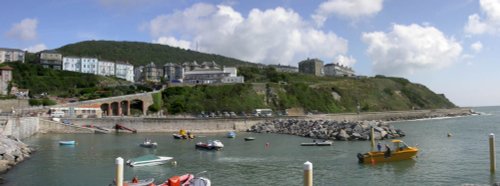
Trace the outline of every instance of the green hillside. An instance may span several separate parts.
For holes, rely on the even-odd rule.
[[[47,93],[51,96],[66,97],[76,97],[82,100],[95,99],[105,97],[115,96],[127,94],[131,94],[142,91],[149,91],[152,89],[141,86],[139,87],[131,83],[124,80],[112,77],[107,77],[90,74],[86,74],[68,71],[63,71],[43,68],[43,67],[39,65],[26,64],[15,62],[10,63],[5,63],[2,65],[8,65],[13,68],[13,77],[12,84],[14,84],[18,87],[24,89],[29,89],[31,96],[37,96],[43,93]]]
[[[342,78],[320,77],[295,73],[280,73],[272,69],[247,68],[239,68],[246,80],[252,83],[230,85],[212,86],[176,87],[168,88],[163,92],[164,108],[171,113],[192,113],[222,111],[249,112],[258,108],[271,108],[275,110],[283,110],[293,108],[301,108],[307,112],[323,113],[356,112],[358,103],[362,111],[386,111],[420,109],[456,108],[444,95],[434,93],[423,85],[412,83],[405,79],[399,78],[379,76],[368,78]]]
[[[195,61],[199,62],[208,61],[214,61],[220,65],[232,66],[251,65],[255,65],[255,64],[214,54],[208,54],[195,51],[172,47],[165,45],[140,42],[116,41],[85,41],[67,45],[55,50],[60,52],[65,56],[96,57],[103,60],[120,61],[127,61],[135,66],[149,64],[150,62],[154,62],[158,65],[162,65],[169,62],[178,64],[189,61],[190,62]]]

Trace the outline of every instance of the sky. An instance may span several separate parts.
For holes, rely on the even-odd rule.
[[[4,0],[0,13],[0,47],[21,49],[33,52],[60,47],[64,45],[86,40],[138,41],[163,44],[210,53],[214,53],[258,63],[297,66],[299,61],[309,58],[319,58],[326,63],[339,63],[353,68],[358,75],[370,76],[379,75],[403,77],[426,86],[436,93],[441,93],[458,106],[485,106],[500,105],[500,66],[495,48],[500,48],[500,0],[294,0],[250,1],[224,0],[203,1],[199,0]]]

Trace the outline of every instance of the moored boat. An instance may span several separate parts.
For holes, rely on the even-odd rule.
[[[59,145],[75,145],[76,143],[76,141],[72,140],[68,140],[70,141],[59,141]]]
[[[227,133],[227,137],[230,138],[235,138],[236,137],[236,133],[233,131],[231,131]]]
[[[207,143],[199,142],[195,144],[195,147],[200,149],[211,150],[220,150],[225,146],[218,140],[209,140]]]
[[[192,174],[185,174],[181,176],[173,176],[168,179],[163,183],[156,186],[170,186],[174,185],[191,186],[211,186],[211,183],[209,179],[204,177],[196,177]]]
[[[364,154],[358,153],[357,156],[359,163],[363,163],[367,164],[372,163],[377,163],[397,161],[406,160],[414,158],[417,154],[419,149],[415,147],[411,147],[406,144],[401,140],[392,140],[393,145],[394,143],[393,149],[389,148],[384,151],[371,151]]]
[[[189,132],[188,132],[185,130],[180,130],[178,134],[173,134],[173,138],[176,139],[194,139],[195,137],[194,135]]]
[[[156,148],[158,144],[156,142],[152,142],[150,139],[146,139],[143,143],[140,144],[141,147],[150,148]]]
[[[148,166],[164,164],[173,159],[172,157],[159,156],[153,155],[147,155],[143,156],[127,160],[126,164],[133,167],[140,166]]]
[[[245,137],[244,140],[247,141],[252,141],[256,139],[253,137]]]
[[[150,178],[148,179],[144,179],[135,181],[131,180],[124,181],[123,184],[125,186],[148,186],[152,184],[154,184],[154,178]],[[113,181],[113,184],[109,184],[112,186],[116,185],[116,183],[117,182]]]
[[[333,145],[333,141],[326,140],[324,141],[319,141],[321,142],[314,141],[309,143],[305,142],[307,143],[301,143],[301,146],[329,146]]]

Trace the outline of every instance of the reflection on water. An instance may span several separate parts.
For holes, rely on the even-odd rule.
[[[420,152],[415,160],[370,165],[357,163],[356,154],[370,150],[370,141],[336,141],[333,146],[317,147],[302,147],[299,143],[311,141],[310,139],[290,135],[268,134],[253,134],[239,133],[235,139],[226,138],[226,133],[204,135],[204,137],[191,140],[174,140],[170,133],[115,134],[105,135],[83,134],[38,135],[26,140],[27,143],[38,146],[39,150],[28,160],[13,169],[4,176],[8,181],[5,185],[11,186],[24,185],[82,185],[107,185],[114,178],[115,172],[114,158],[121,156],[126,160],[147,154],[154,154],[162,156],[173,156],[178,166],[170,164],[148,167],[125,167],[125,178],[129,179],[136,175],[140,178],[154,177],[158,184],[171,176],[206,171],[205,176],[209,177],[214,185],[302,185],[302,168],[304,161],[312,161],[314,169],[314,185],[459,185],[468,183],[479,184],[490,184],[496,182],[498,176],[489,173],[488,133],[500,131],[500,107],[474,109],[491,115],[434,120],[398,122],[392,124],[408,133],[403,140],[410,145],[419,144]],[[196,150],[194,144],[199,141],[205,142],[210,139],[219,139],[226,147],[221,151]],[[154,149],[143,148],[138,145],[147,137],[159,143],[158,148]],[[79,143],[74,146],[58,146],[58,140],[75,140]],[[255,141],[244,141],[243,138],[249,136],[255,137]],[[452,137],[448,138],[446,133],[453,133]],[[381,143],[391,143],[388,139]]]

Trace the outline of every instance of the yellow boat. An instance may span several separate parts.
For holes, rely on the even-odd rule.
[[[389,151],[372,151],[364,154],[358,153],[357,158],[358,156],[359,163],[372,164],[386,162],[398,161],[411,159],[417,156],[418,148],[415,147],[411,147],[406,144],[401,140],[391,140],[394,145]]]

